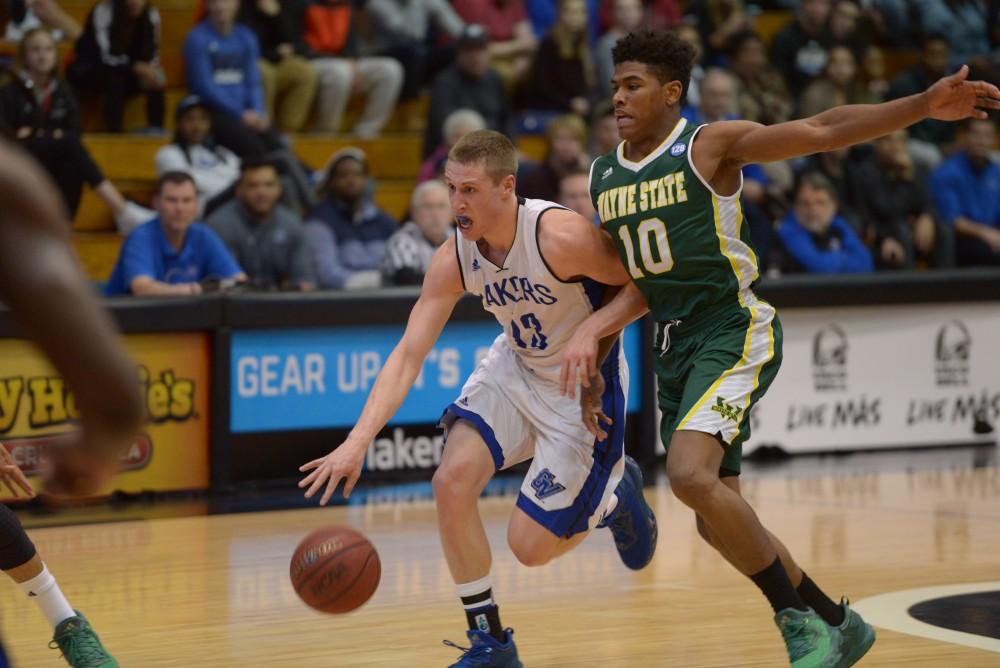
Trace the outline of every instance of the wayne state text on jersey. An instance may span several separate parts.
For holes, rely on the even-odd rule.
[[[601,222],[606,223],[619,217],[660,208],[687,201],[687,194],[684,188],[685,177],[683,171],[677,171],[663,177],[609,189],[599,194],[597,204]]]
[[[539,305],[551,305],[558,301],[548,286],[540,283],[532,283],[530,279],[525,277],[519,277],[515,275],[490,283],[484,283],[483,300],[487,306],[503,307],[510,303],[517,303],[522,301],[529,300]]]

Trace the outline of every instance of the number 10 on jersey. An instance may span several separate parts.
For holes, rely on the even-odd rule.
[[[673,265],[673,260],[667,235],[666,225],[661,219],[653,217],[642,220],[636,229],[641,263],[641,267],[637,264],[635,250],[629,226],[621,225],[618,229],[618,234],[621,240],[625,251],[629,272],[633,279],[642,279],[648,274],[653,275],[662,274],[670,271]]]

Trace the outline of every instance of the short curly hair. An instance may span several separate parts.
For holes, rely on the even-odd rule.
[[[625,62],[632,61],[645,64],[662,84],[675,80],[682,84],[684,98],[688,90],[692,68],[696,57],[695,49],[673,32],[651,31],[632,32],[618,40],[612,51],[613,61],[615,65]]]

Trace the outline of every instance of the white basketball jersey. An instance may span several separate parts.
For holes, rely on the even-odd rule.
[[[563,349],[578,325],[599,307],[604,286],[591,280],[564,282],[553,275],[541,254],[538,242],[538,223],[541,216],[550,209],[566,209],[549,201],[518,198],[517,225],[514,242],[502,265],[498,266],[481,253],[476,243],[456,233],[456,248],[465,290],[481,297],[484,308],[494,315],[505,331],[507,344],[537,376],[558,382]]]

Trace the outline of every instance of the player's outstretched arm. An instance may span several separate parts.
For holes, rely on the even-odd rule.
[[[420,296],[411,311],[403,337],[391,353],[377,377],[357,423],[344,442],[326,456],[309,462],[300,467],[300,472],[312,471],[299,482],[299,488],[308,487],[304,497],[310,498],[326,484],[325,490],[320,500],[320,505],[326,505],[340,482],[344,480],[344,496],[348,498],[360,475],[365,453],[369,445],[399,408],[422,369],[424,359],[435,343],[458,301],[464,292],[456,256],[455,241],[453,237],[445,242],[435,255],[425,277]]]
[[[60,205],[61,199],[47,176],[20,150],[4,143],[0,148],[0,200],[4,203],[0,213],[0,296],[52,362],[73,392],[81,415],[80,446],[53,454],[53,471],[46,484],[53,493],[91,494],[114,472],[118,457],[128,446],[144,415],[134,365],[129,361],[118,340],[118,334],[107,314],[101,309],[68,241],[70,225]]]
[[[922,93],[879,104],[838,106],[808,118],[767,126],[747,121],[727,121],[711,124],[699,133],[693,157],[700,174],[711,183],[718,168],[731,172],[747,164],[778,161],[794,157],[833,150],[877,138],[927,118],[950,121],[972,117],[987,118],[987,110],[1000,109],[1000,91],[994,85],[981,81],[967,81],[968,67],[964,65],[959,71],[938,81]]]

